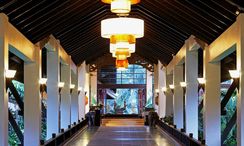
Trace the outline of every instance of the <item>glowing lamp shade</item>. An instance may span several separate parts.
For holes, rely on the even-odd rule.
[[[65,83],[63,82],[59,82],[58,85],[59,88],[63,88]]]
[[[5,72],[6,74],[6,78],[14,78],[15,74],[16,74],[16,70],[7,70]]]
[[[106,3],[111,4],[111,12],[119,14],[126,14],[130,12],[131,10],[131,4],[136,4],[140,2],[140,0],[102,0],[102,2]]]
[[[174,89],[174,85],[172,83],[170,86],[169,84],[170,89]]]
[[[125,14],[130,12],[131,10],[131,2],[127,0],[115,0],[111,2],[111,12],[121,14]]]
[[[240,76],[240,71],[236,70],[229,70],[229,75],[230,73],[231,78],[239,78]]]
[[[127,42],[119,42],[115,44],[110,43],[110,53],[115,53],[117,50],[122,49],[129,49],[127,50],[131,53],[134,53],[135,51],[135,44],[130,44]]]
[[[182,87],[186,87],[186,82],[180,82],[180,86]]]
[[[200,85],[201,84],[205,84],[206,82],[205,78],[197,78],[197,79]]]
[[[167,88],[166,87],[162,87],[162,91],[165,92],[167,91]]]
[[[110,38],[110,43],[115,44],[119,42],[128,42],[130,44],[135,44],[136,42],[136,38],[132,35],[112,35]]]
[[[140,38],[144,36],[144,21],[140,19],[134,18],[118,17],[120,18],[112,18],[106,19],[101,21],[101,36],[104,38],[109,38],[113,35],[132,35],[136,38]]]
[[[44,85],[47,83],[47,78],[42,78],[39,80],[39,84]]]
[[[75,87],[75,85],[74,84],[70,84],[70,89],[74,89]]]
[[[126,60],[128,56],[129,58],[131,55],[131,54],[128,49],[117,49],[116,52],[112,53],[112,57],[116,58],[118,60]]]
[[[116,58],[116,68],[119,69],[124,69],[128,68],[128,64],[129,65],[127,58],[126,60],[117,60]]]

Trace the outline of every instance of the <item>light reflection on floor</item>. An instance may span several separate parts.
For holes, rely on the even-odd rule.
[[[85,131],[79,134],[79,135],[66,145],[67,146],[173,146],[178,145],[173,141],[163,134],[163,133],[156,129],[151,129],[147,127],[142,126],[140,127],[107,127],[103,126],[98,128],[94,127],[95,128],[89,128]]]

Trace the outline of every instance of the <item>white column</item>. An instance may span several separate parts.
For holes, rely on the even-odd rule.
[[[89,112],[90,104],[90,97],[91,99],[90,94],[90,76],[88,71],[86,71],[85,78],[85,84],[84,95],[86,96],[89,98],[84,100],[86,101],[87,99],[88,101],[88,102],[85,107],[85,113],[88,113]],[[86,91],[86,95],[85,94]]]
[[[97,104],[97,71],[93,71],[95,72],[91,72],[90,75],[91,88],[90,91],[91,89],[90,96],[91,94],[90,101],[91,99],[91,104]],[[93,100],[96,102],[92,103],[92,101]]]
[[[65,84],[61,92],[61,104],[60,108],[61,114],[61,129],[66,129],[69,127],[67,126],[71,124],[71,97],[70,92],[71,74],[71,68],[69,63],[67,64],[61,64],[61,81],[65,83]]]
[[[239,31],[240,35],[239,39],[237,43],[237,49],[236,47],[237,55],[237,71],[238,69],[241,73],[239,83],[239,93],[237,101],[237,145],[240,146],[244,146],[244,15],[242,14],[240,14],[237,19],[237,22],[238,20],[240,26]]]
[[[166,116],[172,116],[173,114],[173,94],[170,90],[169,85],[172,84],[173,84],[173,74],[169,74],[171,75],[166,75],[166,83],[167,91],[165,92],[166,98]]]
[[[6,91],[6,85],[5,74],[5,70],[8,69],[8,43],[7,32],[8,22],[8,18],[5,14],[1,13],[0,14],[0,109],[0,145],[3,146],[7,146],[8,144],[8,97]]]
[[[77,69],[78,69],[78,83],[79,87],[83,90],[81,90],[78,98],[79,104],[79,120],[80,120],[85,117],[85,85],[86,81],[85,83],[86,79],[86,65],[84,61]]]
[[[57,51],[47,51],[47,94],[47,135],[47,139],[49,139],[52,137],[52,133],[59,133],[59,100],[58,85],[60,78],[60,63],[59,52]]]
[[[221,116],[220,109],[221,102],[220,99],[220,62],[217,62],[213,63],[209,61],[210,56],[208,48],[204,48],[204,76],[206,80],[205,90],[204,103],[203,113],[204,121],[204,135],[206,142],[207,145],[212,146],[217,146],[221,145],[221,127],[220,114]]]
[[[158,69],[158,64],[154,64],[154,91],[151,91],[155,94],[153,94],[154,99],[153,97],[153,103],[155,110],[155,112],[159,113],[159,107],[156,103],[157,98],[155,98],[159,95],[155,92],[156,89],[159,89],[158,78],[159,74],[158,76],[159,69],[158,71],[159,67]]]
[[[160,118],[163,117],[161,118],[165,117],[166,113],[166,96],[162,90],[162,87],[166,87],[166,68],[163,67],[162,69],[162,64],[159,62],[158,64],[160,65],[158,71],[158,81],[159,87],[158,85],[159,89],[159,116]]]
[[[35,53],[35,62],[30,62],[32,63],[25,62],[24,65],[24,116],[24,145],[29,146],[39,146],[40,144],[41,124],[41,102],[40,89],[39,80],[41,76],[41,51],[39,47],[37,47]]]
[[[183,65],[178,65],[174,67],[173,76],[173,82],[175,87],[174,90],[173,102],[174,110],[174,123],[177,127],[177,129],[179,129],[183,128],[183,90],[181,86],[180,87],[180,82],[184,81],[183,80]]]
[[[186,117],[186,133],[193,133],[193,137],[197,139],[198,137],[198,80],[197,82],[198,74],[198,51],[196,50],[191,51],[188,49],[190,48],[186,49],[185,64],[185,80],[187,84],[186,89],[185,107]]]
[[[146,92],[147,90],[146,103],[150,98],[153,99],[152,95],[153,97],[153,91],[152,87],[153,89],[152,77],[153,73],[147,70],[147,83],[146,87],[147,85]],[[152,100],[151,102],[153,102]]]
[[[78,107],[79,103],[78,96],[78,76],[76,72],[75,74],[72,70],[71,72],[72,85],[73,84],[75,85],[75,89],[72,90],[71,97],[71,123],[73,124],[75,121],[77,124],[78,120],[78,116],[79,118],[78,114],[79,110]]]

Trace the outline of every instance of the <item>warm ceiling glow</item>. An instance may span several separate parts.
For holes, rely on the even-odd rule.
[[[205,84],[206,82],[205,78],[197,78],[197,79],[200,85],[201,84]]]
[[[117,18],[112,18],[106,19],[101,21],[101,36],[105,38],[109,38],[113,35],[132,35],[136,38],[140,38],[144,36],[144,21],[140,19],[136,18],[132,18],[121,17]]]
[[[47,83],[47,78],[42,78],[39,80],[39,84],[44,85]]]
[[[186,87],[186,82],[180,82],[180,86],[182,87]]]
[[[236,70],[229,70],[229,75],[230,73],[231,78],[239,78],[240,76],[240,71]]]
[[[16,70],[7,70],[5,72],[6,74],[6,78],[14,78],[15,74],[16,74]]]
[[[174,85],[172,83],[170,86],[169,84],[170,89],[174,89]]]
[[[65,83],[63,82],[59,82],[58,85],[59,88],[63,88]]]
[[[75,84],[70,84],[70,89],[74,89],[75,88]]]

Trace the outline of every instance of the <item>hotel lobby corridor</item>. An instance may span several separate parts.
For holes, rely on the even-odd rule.
[[[129,146],[244,146],[244,1],[238,0],[117,0],[0,0],[0,146]],[[156,128],[150,128],[148,123],[156,124]]]
[[[65,146],[178,146],[179,144],[173,140],[166,134],[162,131],[157,128],[149,128],[148,126],[144,126],[139,123],[140,124],[133,125],[133,124],[125,126],[124,121],[129,119],[114,119],[116,122],[114,123],[112,122],[106,125],[109,125],[107,126],[104,125],[100,127],[89,127],[86,129],[77,134],[77,135],[64,145]],[[129,120],[129,123],[132,123],[132,120],[137,121],[137,119]],[[118,124],[121,123],[121,125]]]

